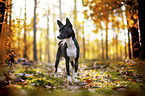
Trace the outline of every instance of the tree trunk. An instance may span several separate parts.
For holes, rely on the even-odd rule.
[[[42,61],[42,56],[41,58],[42,54],[42,30],[41,33],[39,41],[40,51],[39,49],[40,54],[39,58],[41,63]]]
[[[60,17],[60,21],[62,21],[62,16],[61,5],[61,0],[59,0],[59,9],[60,15],[59,13]]]
[[[88,38],[87,43],[88,41],[87,47],[88,45],[87,49],[89,50],[87,50],[88,56],[87,54],[88,57],[86,58],[91,59],[91,51],[93,50],[90,50],[90,40]]]
[[[124,52],[125,56],[125,60],[127,58],[127,54],[126,45],[126,33],[124,30],[124,36],[125,36],[124,42],[125,46],[124,49],[125,51]],[[125,30],[124,17],[123,15],[124,11],[125,10],[120,9],[122,10],[121,14],[123,26],[123,31],[124,29]]]
[[[135,6],[133,6],[129,11],[129,13],[131,16],[132,21],[134,22],[132,26],[130,26],[131,28],[130,29],[132,37],[132,42],[133,54],[133,58],[135,58],[139,57],[140,51],[139,37],[138,29],[137,24],[137,19],[134,18],[134,15],[137,14],[137,10]],[[129,22],[130,22],[130,21],[129,20]]]
[[[53,26],[54,38],[55,36],[54,41],[54,48],[58,47],[57,46],[56,31],[57,31],[56,28],[56,15],[57,14],[53,13]],[[54,54],[56,54],[56,51],[58,50],[54,50]]]
[[[110,20],[114,23],[112,25],[113,35],[113,39],[112,43],[113,49],[113,60],[115,60],[115,22],[114,17],[115,19],[114,12],[112,12],[111,16],[112,14],[112,20]]]
[[[113,60],[115,60],[115,33],[113,31]],[[113,23],[113,28],[114,28],[114,24]],[[114,29],[113,29],[113,30],[114,30]]]
[[[133,58],[135,58],[139,57],[140,49],[139,41],[139,37],[138,28],[132,27],[131,30],[132,39],[133,53]]]
[[[19,24],[18,29],[18,49],[17,50],[19,51],[17,52],[18,54],[19,59],[21,56],[20,50],[21,52],[20,47],[20,37],[21,33],[20,24],[20,17],[18,20],[18,26]]]
[[[5,22],[7,25],[8,21],[7,23],[8,19],[8,12],[6,10],[5,14],[6,12],[4,24]]]
[[[83,58],[85,61],[85,50],[86,52],[85,47],[85,41],[84,28],[84,20],[83,22],[83,28],[82,32],[83,36]]]
[[[5,3],[1,1],[0,2],[0,33],[1,35],[2,28],[2,24],[4,19],[5,7]],[[5,1],[7,0],[2,0]]]
[[[26,0],[25,1],[25,11],[24,15],[25,19],[24,24],[24,50],[23,57],[26,58],[27,58],[27,51],[26,38]]]
[[[101,39],[102,47],[102,62],[104,59],[104,50],[103,37],[103,32],[102,32],[101,33],[101,37],[102,41]],[[102,28],[101,30],[102,31]]]
[[[51,61],[50,56],[49,43],[50,43],[49,38],[49,17],[47,15],[47,37],[46,35],[47,44],[46,48],[48,57],[48,63],[52,62]]]
[[[9,19],[9,23],[10,35],[12,32],[11,27],[11,23],[12,11],[12,6],[11,4],[10,9]],[[11,42],[10,40],[9,47],[9,53],[11,49]],[[13,1],[11,0],[10,0],[11,2]]]
[[[145,60],[145,28],[144,24],[145,20],[145,9],[144,11],[145,7],[145,4],[144,0],[138,0],[138,9],[139,23],[140,30],[141,38],[141,44],[140,57],[142,60]]]
[[[129,59],[131,59],[131,52],[130,39],[130,27],[128,30],[128,47]]]
[[[116,45],[115,43],[116,49],[116,59],[118,59],[118,35],[116,33],[116,39],[115,37]]]
[[[125,54],[124,52],[125,56],[125,59],[127,59],[127,52],[126,47],[127,49],[126,44],[126,39],[124,39],[125,48],[124,46]],[[126,34],[125,33],[125,35],[126,35]]]
[[[33,29],[34,27],[33,31],[34,29],[34,35],[33,44],[34,56],[35,57],[33,57],[35,62],[37,62],[37,51],[36,38],[36,12],[37,0],[35,0],[34,11],[34,24]]]
[[[106,60],[108,60],[108,19],[106,22]]]
[[[11,29],[11,23],[12,11],[12,6],[11,4],[10,9],[9,21],[10,31]],[[11,0],[10,0],[11,2],[13,1]]]
[[[76,31],[76,35],[78,40],[78,34],[77,21],[77,6],[76,2],[77,4],[76,0],[74,0],[74,28]]]

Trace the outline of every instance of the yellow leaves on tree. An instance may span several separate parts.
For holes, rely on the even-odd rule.
[[[129,27],[133,27],[134,23],[133,19],[132,21],[131,19],[129,22]]]
[[[120,0],[84,0],[85,5],[86,3],[85,7],[89,7],[91,9],[87,11],[92,11],[90,12],[85,11],[84,14],[87,20],[89,17],[87,16],[90,16],[92,20],[93,20],[97,27],[97,22],[100,23],[98,22],[100,18],[100,20],[105,22],[105,21],[109,22],[108,21],[114,22],[112,23],[119,28],[121,27],[121,28],[125,29],[126,25],[123,24],[123,22],[125,21],[121,20],[125,18],[122,18],[122,13],[124,12],[127,18],[128,26],[127,24],[128,29],[129,27],[133,27],[137,28],[138,26],[138,21],[137,23],[138,15],[138,11],[136,10],[137,4],[137,0],[126,0],[128,1]],[[118,19],[116,18],[117,16],[118,18]],[[107,19],[110,18],[112,19]]]
[[[138,15],[136,14],[134,14],[133,17],[134,19],[138,19]]]
[[[133,16],[130,14],[127,19],[128,23],[128,29],[129,27],[133,27],[137,28],[138,26],[138,22],[135,22],[133,21],[138,19],[138,18],[137,14],[134,14]],[[134,18],[131,18],[132,17]]]
[[[89,11],[85,10],[84,11],[84,18],[88,19],[89,17],[87,13]]]

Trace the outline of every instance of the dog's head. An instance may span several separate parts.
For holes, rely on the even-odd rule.
[[[72,25],[69,19],[67,17],[66,20],[66,25],[63,25],[61,21],[57,20],[57,23],[59,27],[59,35],[56,37],[59,39],[64,39],[72,37],[76,36],[75,35],[75,34],[72,28]]]

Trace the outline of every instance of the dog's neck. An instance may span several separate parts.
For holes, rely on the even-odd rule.
[[[65,38],[65,42],[66,42],[68,47],[71,47],[75,45],[74,42],[73,38],[71,37],[66,39]]]

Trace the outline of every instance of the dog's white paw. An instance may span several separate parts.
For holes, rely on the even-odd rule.
[[[55,72],[54,77],[57,77],[57,73],[56,74]]]
[[[72,76],[67,76],[67,80],[70,82],[72,82],[71,77]]]
[[[77,80],[77,72],[76,74],[74,69],[73,72],[73,80],[76,84]]]
[[[77,73],[74,73],[73,76],[73,80],[76,84],[77,80]]]

